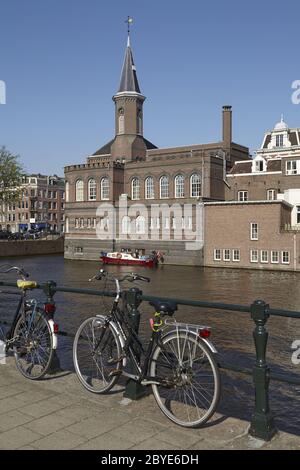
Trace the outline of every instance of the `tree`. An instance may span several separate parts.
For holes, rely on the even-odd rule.
[[[21,199],[22,191],[21,189],[22,177],[24,175],[24,171],[22,166],[19,162],[19,156],[11,154],[4,146],[0,150],[0,213],[5,213],[7,209],[7,204],[17,202]]]

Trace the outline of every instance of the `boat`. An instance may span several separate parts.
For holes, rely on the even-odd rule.
[[[158,257],[154,253],[148,256],[144,255],[140,255],[135,253],[134,254],[127,252],[110,252],[106,253],[102,252],[100,257],[101,261],[105,264],[124,265],[131,265],[149,267],[153,267],[157,265],[158,261]]]

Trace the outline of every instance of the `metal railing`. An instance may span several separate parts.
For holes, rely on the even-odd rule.
[[[140,316],[138,308],[142,301],[151,301],[156,300],[173,301],[180,305],[238,312],[248,313],[255,324],[253,332],[253,336],[256,353],[256,358],[253,369],[243,367],[225,363],[220,363],[219,366],[224,369],[249,375],[252,375],[255,391],[255,407],[249,430],[251,436],[268,441],[275,435],[277,431],[270,408],[269,401],[269,383],[271,379],[282,382],[291,384],[300,385],[300,378],[292,378],[286,375],[271,373],[270,368],[266,361],[266,353],[268,337],[268,333],[266,329],[266,324],[270,316],[276,316],[300,319],[300,312],[278,309],[270,309],[268,304],[261,300],[255,300],[250,306],[215,302],[201,301],[144,295],[140,289],[136,288],[131,288],[125,292],[126,298],[129,308],[129,313],[136,329],[138,331]],[[53,281],[49,281],[43,284],[38,284],[36,288],[44,291],[48,302],[54,302],[54,295],[59,292],[99,296],[115,297],[115,293],[93,289],[89,289],[65,287],[60,287]],[[135,399],[144,395],[139,384],[140,389],[134,389],[132,382],[125,392],[126,396]],[[0,286],[11,287],[16,287],[16,283],[0,281]],[[62,335],[68,335],[68,333],[63,332]]]

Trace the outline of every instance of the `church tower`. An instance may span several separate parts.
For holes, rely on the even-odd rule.
[[[141,94],[134,63],[129,34],[128,33],[127,45],[122,69],[119,89],[117,93],[112,97],[115,104],[115,138],[111,148],[111,158],[114,160],[119,159],[129,161],[138,157],[145,157],[147,148],[147,142],[143,137],[143,103],[146,98]]]

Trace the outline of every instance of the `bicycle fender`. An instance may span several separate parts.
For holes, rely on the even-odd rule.
[[[196,332],[197,331],[189,330],[188,334],[191,335],[195,336],[197,339],[203,341],[207,346],[213,354],[217,354],[217,351],[213,344],[207,339],[205,338],[200,338]],[[177,330],[171,330],[171,331],[167,333],[164,337],[168,336],[170,334]],[[181,328],[178,330],[185,333],[186,331],[185,329]]]
[[[120,342],[122,350],[125,346],[125,342],[123,337],[118,327],[115,322],[111,321],[109,321],[109,324],[116,334]],[[106,317],[103,315],[97,315],[97,319],[98,319],[104,323],[106,322]],[[124,367],[125,367],[127,362],[127,358],[125,356],[122,361],[123,368]]]
[[[49,323],[52,334],[53,348],[54,350],[57,349],[58,341],[58,337],[56,333],[54,331],[54,323],[53,319],[49,319],[48,322]]]

